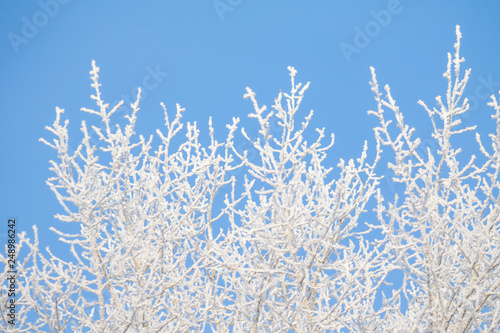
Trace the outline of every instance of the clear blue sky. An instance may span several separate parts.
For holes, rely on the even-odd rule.
[[[251,123],[246,114],[252,110],[251,102],[242,98],[247,85],[254,90],[260,103],[270,106],[280,89],[289,90],[288,65],[298,69],[297,81],[312,83],[303,104],[303,117],[311,108],[316,112],[311,125],[336,134],[336,142],[328,162],[335,166],[340,157],[349,158],[358,156],[365,140],[373,142],[372,127],[376,125],[376,118],[367,116],[366,111],[376,107],[369,85],[370,75],[369,66],[375,66],[380,84],[389,83],[408,122],[417,127],[424,140],[429,137],[430,124],[424,111],[416,103],[420,98],[432,106],[436,94],[445,95],[446,83],[442,77],[446,64],[446,52],[450,52],[455,41],[455,24],[462,25],[462,54],[472,71],[467,93],[481,102],[463,119],[466,125],[479,124],[481,134],[493,130],[494,124],[490,119],[491,110],[485,106],[488,89],[500,90],[500,3],[493,1],[346,1],[251,1],[247,0],[165,1],[81,1],[59,0],[23,1],[5,0],[0,3],[0,195],[1,233],[5,233],[8,218],[17,217],[19,229],[30,232],[32,224],[37,224],[43,237],[42,245],[51,244],[57,253],[56,236],[47,229],[61,224],[52,216],[63,211],[45,182],[50,175],[48,161],[57,157],[54,151],[37,140],[41,137],[54,138],[43,128],[54,121],[56,105],[64,109],[74,138],[80,138],[80,121],[89,117],[78,110],[82,107],[92,107],[89,72],[93,58],[100,68],[103,97],[110,103],[136,92],[138,84],[146,88],[146,97],[141,105],[137,133],[148,135],[163,124],[163,112],[159,104],[162,100],[172,113],[177,102],[186,108],[184,120],[198,122],[204,130],[211,114],[218,138],[226,136],[225,124],[237,115],[248,128]],[[462,142],[465,151],[473,151],[474,141],[467,139]],[[359,31],[369,31],[368,40],[361,38]]]

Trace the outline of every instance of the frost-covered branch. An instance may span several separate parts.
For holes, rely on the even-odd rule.
[[[385,86],[386,98],[381,97],[373,68],[372,73],[372,86],[379,110],[368,112],[380,118],[380,126],[375,129],[377,140],[380,144],[391,147],[395,155],[395,163],[388,163],[395,175],[393,180],[404,183],[405,189],[401,197],[397,193],[394,202],[384,205],[383,198],[379,196],[378,215],[381,223],[380,227],[386,238],[386,247],[392,250],[393,260],[404,274],[403,294],[408,304],[408,311],[387,319],[387,330],[393,330],[404,322],[410,331],[468,332],[473,328],[488,331],[499,327],[498,308],[500,249],[498,209],[498,168],[494,163],[500,156],[495,148],[497,136],[493,136],[494,155],[487,154],[478,136],[479,149],[486,158],[485,162],[477,167],[474,154],[462,168],[457,157],[462,150],[453,148],[451,137],[476,129],[474,127],[461,128],[459,116],[469,109],[468,99],[461,99],[470,73],[467,69],[462,79],[460,65],[465,60],[459,56],[461,34],[458,25],[454,58],[449,53],[447,70],[443,75],[448,83],[445,104],[440,96],[436,97],[438,108],[430,109],[424,102],[419,101],[430,117],[434,131],[433,135],[440,147],[437,158],[428,150],[427,156],[420,156],[417,150],[420,140],[411,138],[415,130],[404,123],[403,116],[391,95],[389,87]],[[393,134],[383,108],[387,108],[394,112],[398,130]],[[495,100],[491,105],[495,107]]]
[[[446,98],[436,97],[436,108],[418,101],[428,115],[439,150],[422,152],[416,130],[406,123],[388,85],[380,89],[373,67],[371,85],[377,108],[368,112],[380,121],[375,128],[375,150],[369,151],[367,141],[357,159],[330,161],[334,137],[325,143],[326,128],[310,130],[313,111],[303,115],[300,108],[309,84],[296,83],[297,70],[290,66],[291,91],[279,93],[270,111],[256,99],[256,93],[247,87],[245,96],[254,106],[248,116],[259,124],[256,138],[239,124],[241,119],[234,117],[224,140],[218,142],[210,117],[207,139],[203,139],[198,124],[182,122],[183,108],[178,104],[173,116],[162,102],[166,125],[148,138],[134,133],[141,97],[140,89],[125,120],[117,119],[116,111],[124,105],[122,101],[111,107],[102,98],[98,67],[92,62],[91,85],[96,108],[81,108],[92,117],[97,117],[101,126],[80,125],[84,137],[75,145],[62,109],[56,108],[55,122],[46,128],[55,138],[40,140],[57,153],[57,159],[49,162],[52,175],[47,182],[63,209],[55,218],[69,225],[66,229],[51,227],[68,253],[57,255],[51,246],[41,249],[36,226],[31,241],[25,233],[19,233],[17,265],[19,294],[16,326],[8,324],[6,307],[8,299],[5,286],[0,289],[3,332],[315,332],[441,332],[496,331],[500,325],[500,180],[500,92],[490,100],[498,130],[490,135],[491,149],[475,134],[479,153],[463,161],[454,140],[476,129],[460,125],[460,117],[470,106],[463,96],[471,70],[461,71],[460,31],[457,26],[457,41],[444,74],[448,84]],[[378,167],[392,155],[388,166],[404,190],[388,196],[379,187]],[[234,144],[239,138],[256,151],[253,157]],[[6,264],[0,274],[5,281],[9,270]],[[372,203],[377,205],[374,213],[366,212]],[[398,273],[402,279],[391,285]],[[12,259],[0,254],[2,262]]]

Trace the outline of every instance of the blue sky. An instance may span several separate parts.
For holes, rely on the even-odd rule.
[[[5,238],[7,218],[17,218],[19,230],[30,232],[33,223],[39,227],[43,245],[51,244],[57,253],[56,236],[47,228],[61,225],[53,216],[63,211],[45,182],[50,175],[48,160],[57,158],[54,151],[37,140],[41,137],[53,139],[44,127],[54,122],[56,106],[66,109],[64,117],[70,119],[70,133],[79,138],[80,121],[89,117],[78,110],[82,107],[92,107],[89,73],[93,58],[99,67],[104,99],[111,103],[136,93],[138,85],[146,89],[146,95],[141,104],[137,132],[148,136],[163,124],[163,112],[159,104],[163,101],[169,111],[174,112],[176,102],[185,107],[184,121],[197,121],[203,131],[207,129],[208,116],[212,116],[217,137],[223,139],[227,132],[225,126],[233,116],[241,117],[243,126],[252,127],[252,121],[245,116],[252,110],[251,102],[242,98],[248,85],[256,92],[260,104],[271,106],[280,88],[285,92],[290,86],[287,66],[294,66],[298,72],[296,81],[312,83],[303,103],[303,117],[312,108],[315,112],[311,127],[326,127],[326,133],[335,132],[336,141],[327,162],[334,166],[340,158],[358,157],[364,141],[368,140],[373,151],[373,128],[376,124],[376,118],[367,116],[366,110],[377,108],[369,85],[370,77],[369,65],[376,68],[380,85],[389,83],[408,123],[416,127],[423,140],[430,137],[430,123],[425,112],[416,102],[420,99],[434,106],[434,96],[445,94],[446,82],[442,77],[447,61],[446,52],[451,52],[455,37],[455,25],[460,24],[463,35],[461,53],[466,59],[465,67],[473,69],[466,94],[473,99],[473,107],[463,120],[466,125],[479,124],[479,133],[488,133],[495,129],[486,103],[491,90],[500,90],[500,36],[499,3],[494,1],[346,1],[250,1],[246,0],[166,1],[85,1],[55,0],[23,1],[5,0],[0,3],[0,157],[0,215],[5,224],[0,233]],[[475,142],[469,136],[460,142],[466,154],[475,150]]]

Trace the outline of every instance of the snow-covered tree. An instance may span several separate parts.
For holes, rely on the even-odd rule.
[[[440,148],[434,156],[429,148],[425,154],[418,150],[420,139],[412,137],[415,129],[405,124],[403,116],[391,94],[389,86],[385,86],[385,99],[380,92],[373,67],[371,84],[378,106],[377,111],[368,112],[380,118],[380,126],[375,129],[377,144],[389,146],[394,153],[395,162],[388,165],[394,173],[393,181],[403,183],[404,193],[396,193],[393,201],[384,206],[384,199],[379,193],[377,212],[386,247],[392,254],[392,261],[404,274],[402,294],[408,305],[407,310],[394,312],[387,319],[387,331],[397,331],[403,323],[409,332],[469,332],[473,330],[487,332],[498,331],[500,326],[500,201],[499,197],[500,181],[500,102],[492,95],[490,105],[495,109],[496,133],[490,134],[492,151],[488,151],[483,145],[480,136],[476,134],[478,153],[484,156],[484,162],[476,165],[476,156],[472,155],[467,163],[460,165],[457,157],[462,150],[452,146],[452,137],[474,130],[476,126],[464,128],[461,124],[461,115],[469,109],[468,98],[462,98],[470,73],[470,68],[461,76],[461,63],[465,61],[459,54],[461,33],[458,25],[456,29],[457,40],[454,55],[448,54],[447,69],[443,75],[448,84],[445,101],[441,96],[436,97],[437,106],[431,109],[422,101],[418,102],[427,112],[432,122],[434,138]],[[387,108],[394,113],[397,129],[393,134],[384,112]]]
[[[482,331],[495,331],[500,325],[499,297],[500,277],[499,183],[500,155],[500,101],[491,96],[498,130],[492,137],[492,151],[488,152],[477,135],[478,150],[484,161],[478,167],[474,156],[462,167],[449,138],[474,128],[460,128],[460,115],[467,111],[468,103],[462,97],[470,71],[461,79],[460,33],[458,26],[454,58],[449,54],[447,71],[448,89],[445,102],[437,96],[438,109],[420,103],[430,116],[440,151],[422,155],[413,129],[406,125],[387,85],[385,98],[380,92],[373,68],[371,85],[379,108],[369,112],[380,120],[371,154],[366,143],[356,160],[340,160],[334,169],[325,160],[334,138],[324,145],[325,129],[317,129],[317,139],[311,143],[304,140],[313,113],[300,117],[299,108],[309,84],[295,83],[296,70],[290,66],[291,91],[278,94],[271,111],[257,102],[256,94],[248,88],[245,95],[254,105],[249,117],[258,121],[258,137],[253,139],[234,117],[224,141],[217,141],[210,119],[208,143],[201,139],[197,124],[182,123],[183,108],[178,105],[175,116],[170,118],[164,104],[165,128],[156,130],[158,145],[154,148],[153,137],[136,136],[135,125],[139,109],[140,89],[125,126],[116,125],[113,115],[123,103],[111,107],[102,100],[97,67],[92,63],[91,77],[96,109],[82,108],[99,119],[101,126],[82,125],[83,138],[75,151],[71,149],[68,121],[62,121],[63,109],[56,108],[56,121],[48,128],[56,137],[51,141],[40,139],[57,152],[58,160],[50,162],[54,176],[47,181],[66,213],[56,217],[79,228],[74,235],[51,227],[74,259],[65,261],[48,249],[40,250],[36,226],[33,241],[24,232],[18,235],[22,254],[16,261],[18,274],[17,323],[10,326],[5,307],[9,299],[5,286],[1,289],[2,329],[7,332],[283,332]],[[403,183],[404,191],[385,201],[379,188],[379,171],[385,145],[393,149],[395,162],[389,164],[397,182]],[[257,153],[252,158],[234,143],[242,137]],[[388,275],[395,271],[402,273],[401,287],[391,287]],[[392,127],[384,111],[388,109],[394,112],[397,128]],[[370,199],[379,202],[374,213],[366,211]],[[9,276],[7,264],[0,278]]]

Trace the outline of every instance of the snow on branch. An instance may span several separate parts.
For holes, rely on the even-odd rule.
[[[68,250],[63,260],[49,246],[42,250],[35,225],[33,241],[23,233],[19,235],[19,246],[24,256],[17,256],[19,274],[18,321],[13,327],[6,318],[7,291],[1,288],[2,331],[9,332],[362,332],[442,332],[495,331],[500,325],[500,199],[500,93],[490,101],[498,131],[490,136],[492,149],[488,149],[477,134],[478,153],[462,161],[460,148],[455,148],[450,139],[476,129],[462,126],[459,118],[470,106],[463,96],[471,70],[462,73],[460,50],[461,32],[457,25],[453,57],[450,53],[444,77],[448,84],[445,101],[438,95],[435,108],[418,101],[429,116],[439,150],[422,152],[416,130],[407,123],[388,85],[379,88],[374,68],[370,68],[376,109],[368,112],[380,122],[374,129],[375,149],[370,152],[367,141],[356,159],[344,160],[332,165],[328,158],[335,136],[325,143],[326,129],[310,129],[313,112],[303,113],[300,108],[309,84],[296,83],[297,71],[289,66],[291,91],[279,92],[270,111],[257,100],[256,93],[248,87],[244,96],[252,102],[251,121],[257,121],[257,137],[251,136],[234,117],[223,140],[217,140],[211,118],[208,122],[208,140],[201,139],[199,124],[182,122],[183,109],[178,103],[173,114],[161,103],[166,125],[147,139],[135,132],[136,119],[140,116],[140,89],[124,128],[110,125],[123,101],[110,108],[102,99],[98,66],[92,61],[91,84],[96,109],[81,109],[100,120],[98,127],[81,123],[82,138],[76,150],[70,151],[68,121],[62,119],[64,110],[57,108],[54,124],[45,128],[54,136],[53,140],[39,139],[57,152],[57,158],[49,163],[53,176],[46,181],[64,210],[56,218],[74,227],[71,232],[50,228]],[[379,170],[383,160],[403,187],[388,200],[380,186]],[[9,272],[6,264],[1,274],[5,280]],[[10,258],[0,254],[3,263]],[[234,143],[241,139],[244,147]]]

